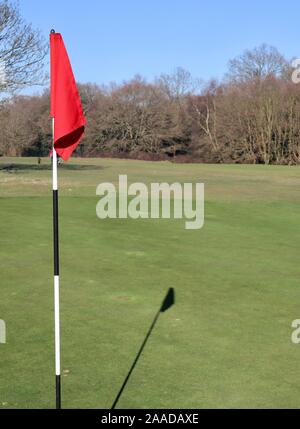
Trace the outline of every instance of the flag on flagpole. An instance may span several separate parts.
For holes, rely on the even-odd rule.
[[[55,368],[56,390],[56,408],[61,409],[61,373],[60,350],[60,327],[59,268],[59,245],[58,222],[58,191],[57,168],[57,154],[65,160],[69,158],[79,143],[83,134],[86,121],[84,116],[78,91],[66,49],[61,34],[51,30],[50,37],[50,108],[52,120],[53,146],[52,152],[53,160],[52,164],[53,176],[53,238],[54,260],[54,310],[55,332]]]
[[[50,91],[50,114],[54,121],[54,147],[58,155],[65,160],[69,158],[79,143],[83,135],[86,122],[83,112],[81,102],[70,62],[62,37],[60,33],[50,33],[50,72],[51,76]]]

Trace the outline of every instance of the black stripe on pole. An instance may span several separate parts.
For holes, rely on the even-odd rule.
[[[53,235],[54,257],[54,276],[59,276],[59,246],[58,223],[58,192],[57,190],[53,190]],[[56,409],[61,409],[61,380],[60,375],[56,375]]]
[[[59,275],[59,249],[58,228],[58,192],[57,190],[53,190],[53,234],[54,254],[54,275]]]
[[[60,375],[56,375],[56,409],[61,409],[61,377]]]

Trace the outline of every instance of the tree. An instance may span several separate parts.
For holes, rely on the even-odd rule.
[[[48,50],[48,46],[45,42],[39,31],[33,29],[31,24],[25,23],[16,5],[5,0],[0,2],[0,93],[13,92],[26,86],[38,85],[45,83],[44,64],[44,60]]]
[[[51,123],[49,120],[49,93],[47,90],[42,96],[18,96],[12,97],[8,100],[2,102],[0,106],[0,121],[1,125],[0,142],[0,155],[15,156],[48,156],[51,145]]]
[[[219,146],[218,137],[218,116],[217,107],[218,93],[221,92],[221,88],[216,81],[212,80],[204,87],[201,96],[192,96],[189,98],[188,109],[194,123],[194,129],[196,132],[198,138],[195,140],[195,132],[194,135],[194,146],[200,149],[204,141],[205,150],[210,152],[211,160],[219,162],[223,162],[223,148]]]
[[[156,83],[161,89],[165,94],[168,98],[178,102],[184,97],[193,93],[198,89],[200,85],[200,81],[193,78],[190,72],[186,70],[181,67],[177,67],[172,74],[162,74],[156,79]]]
[[[262,45],[251,50],[245,50],[244,53],[229,61],[229,68],[226,77],[229,82],[246,82],[253,79],[263,79],[270,76],[278,77],[279,78],[286,75],[287,68],[289,70],[289,65],[287,61],[281,53],[275,47],[262,44]]]

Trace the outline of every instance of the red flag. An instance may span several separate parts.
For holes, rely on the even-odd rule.
[[[51,117],[54,118],[54,147],[58,155],[65,160],[69,158],[79,143],[83,135],[86,122],[82,109],[81,102],[76,84],[69,59],[61,34],[57,33],[51,33],[50,36],[50,83]]]

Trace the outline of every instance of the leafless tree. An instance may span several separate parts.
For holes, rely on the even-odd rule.
[[[25,23],[16,4],[5,0],[0,2],[0,61],[1,67],[0,94],[4,92],[12,92],[27,86],[43,84],[45,82],[44,65],[44,60],[48,50],[48,47],[39,31],[33,29],[32,25]]]
[[[196,92],[200,87],[201,81],[193,77],[190,72],[181,67],[177,67],[172,74],[162,74],[156,79],[156,83],[170,100],[174,100],[176,101],[181,100],[185,96],[190,95]]]
[[[240,163],[288,164],[300,164],[300,86],[293,83],[284,76],[277,76],[273,73],[257,76],[247,80],[235,80],[219,82],[213,80],[202,86],[200,94],[193,93],[191,85],[191,77],[188,72],[180,71],[175,75],[149,83],[139,76],[129,81],[104,87],[91,84],[78,84],[83,106],[88,120],[84,138],[76,153],[85,156],[109,155],[151,159],[169,158],[207,162]],[[47,154],[51,145],[51,130],[49,118],[49,90],[40,96],[13,96],[0,104],[0,155],[20,156],[25,155],[43,156]]]
[[[246,82],[253,79],[261,79],[270,76],[281,77],[286,74],[286,72],[289,68],[289,64],[282,54],[275,47],[262,44],[262,45],[251,50],[245,50],[244,53],[229,61],[229,69],[226,77],[229,82]]]

